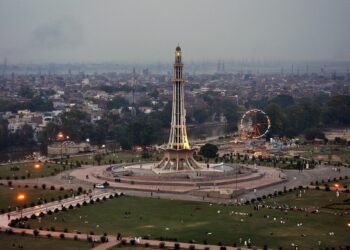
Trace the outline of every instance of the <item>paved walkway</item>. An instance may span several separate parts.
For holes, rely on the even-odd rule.
[[[54,212],[55,209],[62,210],[64,206],[67,210],[71,205],[75,208],[78,204],[83,206],[83,202],[88,202],[91,200],[96,201],[97,199],[101,199],[105,198],[107,199],[111,196],[119,195],[110,191],[103,191],[99,190],[94,192],[90,195],[82,195],[65,199],[64,200],[51,202],[20,210],[21,211],[14,211],[3,214],[0,215],[0,228],[9,228],[8,224],[9,222],[8,216],[10,216],[10,220],[15,219],[22,217],[29,217],[33,215],[33,214],[37,216],[41,213],[47,214],[49,211]]]

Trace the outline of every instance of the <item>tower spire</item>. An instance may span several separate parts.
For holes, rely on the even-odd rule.
[[[194,160],[193,155],[193,150],[190,146],[188,141],[186,127],[186,112],[184,102],[185,95],[184,94],[183,63],[182,62],[182,52],[180,46],[178,45],[175,50],[175,62],[173,66],[173,76],[172,81],[173,89],[172,112],[170,134],[168,143],[165,148],[165,153],[164,157],[161,161],[156,167],[165,170],[194,170],[200,168],[199,164]]]

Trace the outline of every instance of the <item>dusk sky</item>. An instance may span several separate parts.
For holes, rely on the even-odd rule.
[[[223,59],[228,60],[252,59],[257,60],[305,60],[309,61],[326,60],[339,61],[350,60],[350,0],[249,0],[197,0],[179,0],[175,1],[155,0],[127,0],[123,1],[111,0],[94,1],[90,0],[61,0],[57,1],[37,0],[0,0],[0,63],[7,57],[10,63],[67,62],[139,62],[172,61],[173,51],[178,43],[183,48],[185,60],[194,61]]]

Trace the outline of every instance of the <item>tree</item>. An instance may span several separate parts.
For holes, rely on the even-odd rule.
[[[20,96],[31,99],[32,98],[34,97],[34,91],[28,86],[23,86],[19,89],[18,93]]]
[[[205,157],[209,160],[209,158],[213,158],[217,156],[218,148],[216,145],[207,143],[206,145],[205,143],[205,145],[201,147],[199,154],[203,155]]]
[[[0,119],[0,150],[1,150],[5,149],[8,145],[8,121],[4,119]]]
[[[122,107],[128,107],[129,103],[125,98],[117,96],[118,97],[115,97],[110,101],[107,103],[107,109],[109,110],[114,109],[118,109]]]
[[[292,96],[281,94],[283,95],[278,95],[271,99],[270,102],[270,103],[274,103],[284,108],[295,104],[294,99]]]
[[[323,131],[317,128],[310,128],[305,130],[305,138],[308,140],[313,140],[317,138],[318,139],[325,139],[325,134],[322,132]]]
[[[103,158],[104,157],[100,154],[95,154],[93,158],[94,160],[95,161],[96,161],[98,165],[100,165]]]
[[[285,133],[286,121],[282,108],[278,105],[274,103],[271,103],[267,105],[265,109],[266,114],[269,116],[271,124],[271,126],[270,130],[272,134],[281,135],[282,135]]]
[[[205,109],[195,109],[193,112],[193,116],[195,120],[199,123],[203,123],[204,122],[208,119],[209,115],[208,111]]]

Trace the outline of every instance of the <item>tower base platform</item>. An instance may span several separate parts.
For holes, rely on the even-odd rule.
[[[164,152],[164,156],[162,160],[157,164],[156,168],[163,170],[176,171],[187,170],[194,170],[192,171],[203,169],[200,165],[193,157],[194,150],[192,149],[184,149],[180,150],[170,149],[165,149]]]

